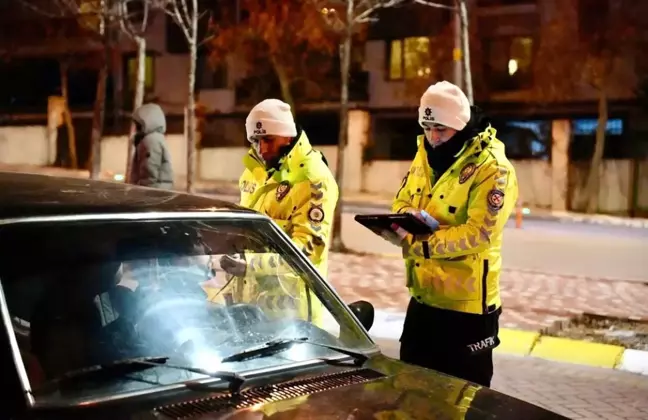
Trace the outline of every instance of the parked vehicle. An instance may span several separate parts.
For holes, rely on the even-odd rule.
[[[0,172],[0,368],[3,372],[0,417],[13,419],[74,418],[110,419],[263,418],[363,419],[382,413],[388,418],[429,419],[559,419],[563,417],[536,406],[459,379],[409,365],[383,355],[367,333],[373,321],[373,308],[369,302],[345,304],[277,225],[268,218],[226,202],[184,194],[115,183]],[[236,254],[246,259],[262,254],[274,257],[273,272],[257,279],[267,286],[247,296],[234,287],[241,279],[226,274],[217,264],[222,256]],[[323,304],[327,316],[318,327],[296,307],[303,304]],[[311,289],[309,302],[296,302],[294,290]]]

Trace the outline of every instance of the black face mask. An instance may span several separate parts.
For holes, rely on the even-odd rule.
[[[294,147],[298,140],[301,136],[301,128],[298,128],[297,136],[294,137],[289,144],[286,145],[279,148],[277,156],[273,159],[269,161],[265,162],[265,165],[268,170],[278,170],[280,166],[282,160],[285,156],[289,154]]]
[[[435,173],[441,174],[447,171],[457,159],[455,156],[459,153],[464,146],[464,144],[472,139],[487,128],[490,124],[490,120],[486,117],[481,109],[475,106],[471,106],[471,117],[468,123],[464,129],[458,132],[450,139],[446,142],[433,148],[426,139],[425,142],[425,148],[427,153],[428,163]]]

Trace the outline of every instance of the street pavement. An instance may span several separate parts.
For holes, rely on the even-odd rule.
[[[504,270],[501,279],[501,287],[504,309],[501,321],[503,327],[531,330],[540,330],[584,313],[648,320],[648,257],[648,229],[539,219],[530,217],[524,220],[522,229],[516,229],[512,220],[505,232],[503,251]],[[357,204],[344,205],[342,237],[346,246],[355,251],[367,255],[347,254],[332,254],[328,279],[346,302],[364,299],[372,302],[376,308],[384,311],[405,312],[409,298],[405,285],[403,262],[398,258],[400,250],[354,221],[355,214],[383,213],[388,211],[385,205]]]
[[[551,274],[530,270],[509,269],[503,271],[500,282],[501,292],[504,308],[501,320],[503,327],[531,330],[538,330],[552,326],[555,322],[567,320],[577,314],[588,313],[626,318],[631,317],[648,321],[648,286],[637,282],[613,281],[604,279],[577,277]],[[390,312],[405,312],[409,298],[405,284],[403,263],[401,259],[374,255],[365,255],[330,253],[329,280],[341,297],[348,303],[358,300],[368,300],[378,309]]]
[[[615,279],[648,283],[648,229],[542,220],[526,219],[521,229],[516,229],[512,220],[505,232],[502,252],[504,265],[509,268],[534,270],[553,274]],[[346,246],[358,252],[400,255],[400,249],[378,237],[354,220],[355,213],[343,213],[342,236]],[[361,213],[377,213],[379,209],[369,208]]]
[[[533,270],[545,273],[648,283],[648,229],[643,228],[541,219],[532,215],[524,218],[522,228],[517,230],[513,221],[508,222],[502,249],[504,265],[508,268]],[[355,214],[372,214],[389,212],[389,208],[384,204],[354,202],[343,205],[342,236],[346,246],[357,252],[399,255],[400,249],[377,237],[354,220]],[[230,194],[217,194],[216,197],[236,202],[237,196]]]
[[[556,412],[572,419],[593,420],[603,419],[610,420],[648,420],[648,378],[620,371],[567,364],[527,357],[508,356],[495,354],[495,372],[492,387],[496,390]],[[398,359],[398,342],[387,340],[376,340],[385,354]]]

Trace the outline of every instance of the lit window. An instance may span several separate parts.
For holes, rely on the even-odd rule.
[[[412,79],[419,77],[429,77],[431,73],[431,64],[429,48],[430,40],[426,37],[412,37],[401,40],[392,40],[390,44],[389,57],[389,80]]]
[[[430,62],[429,43],[429,38],[425,37],[417,37],[415,38],[406,38],[405,41],[404,56],[405,78],[410,79],[418,77],[424,77],[429,76],[431,70],[429,66]]]
[[[498,37],[487,40],[486,45],[488,56],[488,61],[485,65],[489,79],[489,85],[496,90],[515,90],[529,87],[532,81],[533,67],[533,37],[519,36],[517,37]]]
[[[598,126],[598,120],[594,119],[581,119],[577,120],[573,120],[573,135],[594,135]],[[623,119],[609,119],[607,122],[606,131],[606,135],[616,135],[618,136],[623,134]]]
[[[517,37],[512,39],[509,54],[510,60],[514,60],[519,71],[529,71],[532,63],[532,58],[533,40],[529,37]]]
[[[389,64],[389,79],[394,80],[401,79],[403,76],[403,42],[400,40],[393,40],[390,45]]]
[[[152,56],[147,55],[145,59],[145,90],[149,91],[153,90],[154,86],[154,60]],[[128,79],[128,91],[134,91],[135,89],[137,77],[137,61],[136,57],[132,57],[127,59]]]

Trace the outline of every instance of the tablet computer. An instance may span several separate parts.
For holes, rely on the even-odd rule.
[[[417,218],[413,215],[408,213],[402,214],[384,214],[362,215],[356,215],[355,220],[375,233],[378,234],[382,231],[390,229],[392,224],[396,224],[397,225],[409,233],[415,235],[428,235],[433,233],[432,228],[422,221]]]

